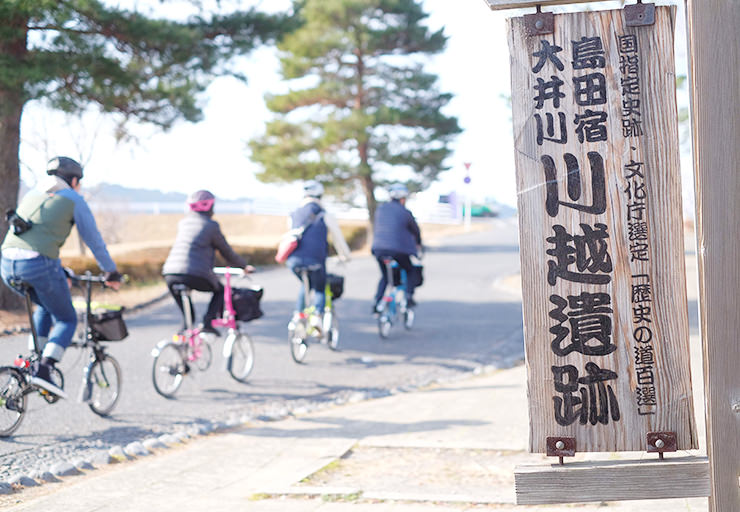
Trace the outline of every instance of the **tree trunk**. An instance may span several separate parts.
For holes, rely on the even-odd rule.
[[[0,214],[2,218],[0,222],[0,241],[4,240],[8,225],[4,220],[5,212],[9,209],[14,209],[17,205],[20,179],[19,164],[20,125],[24,102],[23,83],[19,81],[12,85],[0,86],[0,185]],[[26,20],[5,20],[3,25],[15,25],[18,29],[14,37],[4,39],[0,38],[0,55],[8,56],[13,59],[21,60],[26,52]],[[0,309],[18,309],[22,307],[22,300],[8,288],[0,284]],[[14,33],[10,31],[5,33]]]
[[[0,213],[3,217],[0,227],[0,240],[4,240],[8,225],[4,220],[5,212],[9,209],[14,209],[17,205],[20,178],[19,171],[20,121],[23,107],[21,96],[4,90],[0,90],[0,184]],[[23,305],[19,297],[4,286],[0,286],[0,309],[18,309]]]
[[[370,224],[374,227],[374,218],[377,207],[377,202],[374,195],[374,191],[375,185],[371,175],[368,173],[363,174],[360,178],[363,191],[366,199]]]

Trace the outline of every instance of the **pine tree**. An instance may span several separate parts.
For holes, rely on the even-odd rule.
[[[266,182],[285,182],[318,178],[340,195],[351,196],[360,190],[364,195],[372,222],[376,206],[375,189],[392,181],[404,181],[412,191],[424,189],[445,170],[444,161],[449,154],[451,141],[460,131],[456,118],[444,115],[441,111],[450,100],[452,95],[439,92],[436,75],[424,71],[424,61],[445,48],[446,38],[442,29],[432,33],[423,23],[426,16],[418,0],[307,0],[302,11],[303,25],[280,42],[282,75],[292,87],[286,94],[267,95],[267,106],[276,116],[267,125],[265,134],[249,142],[253,158],[264,167],[258,178]]]
[[[19,183],[20,122],[24,106],[30,100],[42,99],[50,106],[69,112],[79,112],[91,105],[97,105],[103,112],[115,114],[122,120],[133,119],[151,123],[166,130],[177,120],[198,121],[202,114],[196,99],[216,74],[239,74],[227,66],[233,56],[246,54],[260,44],[271,42],[286,30],[294,27],[288,14],[269,15],[253,9],[209,16],[195,16],[183,22],[153,17],[107,5],[100,0],[1,0],[0,5],[0,184],[0,214],[16,206]],[[0,308],[17,304],[5,286],[0,286]],[[7,227],[3,221],[0,225],[0,242],[4,237]]]

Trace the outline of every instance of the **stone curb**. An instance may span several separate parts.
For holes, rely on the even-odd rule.
[[[511,357],[494,365],[484,365],[478,366],[467,372],[441,377],[426,379],[415,384],[380,391],[354,392],[348,397],[341,396],[328,400],[316,401],[309,403],[283,404],[255,418],[248,415],[234,416],[225,421],[211,421],[206,424],[195,424],[175,432],[128,443],[126,446],[114,445],[100,451],[93,462],[78,459],[73,463],[63,460],[54,461],[27,474],[17,474],[6,482],[0,481],[0,495],[21,492],[26,487],[33,487],[47,483],[55,483],[72,476],[84,475],[104,465],[129,462],[145,456],[153,455],[196,438],[204,437],[213,434],[226,433],[255,426],[259,424],[277,421],[299,416],[323,409],[405,393],[419,391],[433,385],[443,385],[498,371],[512,368],[522,361],[522,357]],[[280,490],[280,494],[307,494],[305,489]],[[509,336],[518,336],[518,330]]]

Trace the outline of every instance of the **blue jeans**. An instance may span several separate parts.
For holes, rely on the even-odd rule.
[[[33,321],[38,337],[48,338],[48,342],[43,349],[43,356],[52,358],[58,361],[62,358],[64,351],[69,345],[74,335],[77,323],[77,315],[73,306],[67,281],[60,260],[48,258],[44,256],[39,256],[34,258],[17,260],[2,258],[0,265],[0,273],[4,282],[18,294],[23,295],[22,288],[17,288],[10,284],[11,279],[21,281],[31,286],[30,294],[32,302],[38,305],[33,314]]]
[[[302,283],[302,274],[301,272],[303,268],[312,267],[308,271],[309,288],[314,291],[314,306],[318,312],[323,314],[325,303],[326,269],[325,264],[315,263],[308,263],[295,259],[289,257],[286,263]],[[303,311],[305,308],[305,295],[304,286],[301,285],[296,303],[296,311]],[[313,269],[314,265],[318,268]]]

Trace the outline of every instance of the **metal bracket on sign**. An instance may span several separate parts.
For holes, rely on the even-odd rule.
[[[559,459],[559,464],[564,465],[563,458],[566,457],[572,457],[575,455],[576,447],[576,439],[572,437],[546,437],[546,452],[547,456],[557,456]]]
[[[625,5],[623,9],[624,15],[625,25],[629,27],[649,26],[655,24],[655,4],[642,4],[642,0],[638,0],[638,3],[633,5]]]
[[[554,13],[545,13],[541,12],[541,5],[536,5],[537,12],[534,14],[524,15],[523,18],[526,32],[528,36],[543,35],[554,34]]]
[[[658,453],[660,461],[664,459],[664,452],[673,452],[677,451],[677,438],[675,432],[647,432],[647,452],[652,453]]]

